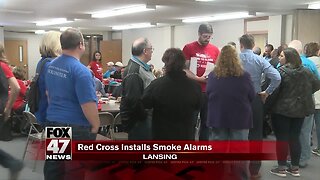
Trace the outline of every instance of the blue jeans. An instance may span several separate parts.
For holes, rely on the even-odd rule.
[[[209,128],[209,140],[243,140],[247,141],[248,139],[249,129],[243,129],[237,130],[239,129],[221,128]],[[224,168],[222,168],[226,171],[227,171],[231,169],[235,177],[242,180],[248,180],[249,178],[249,161],[235,161],[234,163],[230,163],[228,160],[228,163],[223,163]],[[234,149],[234,147],[230,147],[230,146],[226,148],[230,148]]]
[[[248,140],[249,129],[243,129],[237,130],[239,129],[221,128],[212,128],[210,132],[210,140]]]
[[[313,116],[314,116],[313,114],[306,117],[305,117],[301,130],[299,138],[300,139],[301,147],[301,153],[299,166],[305,166],[308,162],[308,161],[311,157],[311,134],[313,123]]]
[[[44,174],[44,179],[47,180],[55,180],[59,179],[60,180],[67,179],[69,173],[76,173],[71,170],[70,169],[68,165],[65,161],[45,161],[44,170],[43,168]],[[95,140],[96,138],[96,134],[91,133],[91,127],[87,127],[74,125],[68,125],[73,128],[72,129],[72,140]],[[57,127],[62,126],[68,126],[60,123],[51,122],[47,122],[47,126]],[[75,167],[72,169],[81,169],[81,167]],[[85,178],[84,174],[82,177]]]
[[[317,109],[315,114],[314,115],[314,119],[316,128],[317,140],[317,148],[320,148],[320,110],[318,109]]]

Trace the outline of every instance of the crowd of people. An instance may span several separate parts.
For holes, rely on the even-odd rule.
[[[110,90],[105,88],[106,79],[110,85],[113,80],[120,84],[119,89],[112,89],[121,96],[120,113],[124,131],[128,133],[128,140],[196,140],[196,127],[200,122],[199,140],[263,140],[265,126],[270,124],[277,141],[286,143],[278,143],[276,149],[278,160],[278,167],[269,172],[284,178],[288,173],[296,177],[300,176],[299,168],[306,168],[312,152],[320,157],[320,91],[319,73],[320,69],[319,44],[314,42],[307,43],[303,49],[301,41],[294,40],[287,45],[282,45],[276,49],[270,44],[266,44],[264,53],[261,57],[261,48],[255,47],[254,36],[245,34],[239,38],[240,54],[236,48],[236,43],[230,42],[220,49],[209,42],[213,35],[213,27],[209,24],[200,24],[198,31],[198,40],[185,45],[183,49],[170,48],[165,51],[162,57],[164,66],[161,71],[155,70],[153,64],[148,64],[152,58],[154,48],[148,38],[138,38],[133,42],[131,51],[132,55],[126,66],[119,62],[103,62],[102,54],[98,51],[94,52],[92,60],[88,66],[83,65],[79,60],[85,51],[83,36],[79,30],[70,28],[62,33],[51,31],[44,35],[40,45],[41,58],[38,63],[36,73],[40,76],[38,85],[40,98],[38,110],[34,113],[38,121],[43,127],[50,126],[73,126],[72,136],[74,140],[95,140],[100,126],[97,105],[99,94],[109,97]],[[19,68],[10,69],[5,57],[3,45],[0,45],[0,65],[6,76],[10,89],[9,98],[2,104],[1,129],[7,123],[12,112],[21,113],[25,110],[26,103],[24,99],[27,89],[22,81],[23,77]],[[59,179],[68,175],[68,162],[46,161],[44,168],[44,176],[46,180]],[[261,161],[249,161],[237,167],[241,179],[257,179],[261,177],[260,173]],[[10,169],[14,176],[22,167],[21,162],[0,151],[1,163]],[[311,150],[311,132],[315,121],[318,140],[316,149]],[[14,168],[6,164],[9,160],[19,165]],[[103,72],[102,63],[107,63],[107,69]],[[290,164],[286,159],[290,152]],[[195,62],[196,68],[192,67]]]

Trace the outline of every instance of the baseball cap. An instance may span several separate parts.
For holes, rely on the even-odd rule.
[[[114,63],[112,62],[108,62],[107,65],[110,66],[114,66]]]
[[[121,62],[117,62],[116,61],[115,66],[123,67],[123,64]]]

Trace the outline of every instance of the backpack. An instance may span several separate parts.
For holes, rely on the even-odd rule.
[[[2,63],[0,63],[1,67],[0,68],[0,114],[2,114],[3,113],[8,99],[8,95],[9,89],[8,80],[2,68]]]
[[[38,84],[39,77],[43,70],[43,66],[50,60],[52,60],[49,58],[47,58],[43,60],[40,65],[36,70],[36,74],[34,78],[32,80],[29,86],[28,93],[27,91],[26,97],[28,105],[29,109],[30,107],[30,112],[34,114],[39,109],[40,93],[39,87]]]

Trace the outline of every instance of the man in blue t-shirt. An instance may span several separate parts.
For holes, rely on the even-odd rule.
[[[61,34],[60,39],[62,50],[62,55],[51,62],[46,70],[45,75],[46,88],[48,96],[48,101],[47,116],[48,126],[68,126],[73,127],[72,132],[72,136],[73,140],[95,140],[100,124],[97,107],[97,99],[95,91],[95,85],[91,74],[88,68],[83,65],[79,60],[85,51],[84,40],[80,30],[69,28]],[[67,175],[67,171],[64,170],[65,162],[55,161],[45,161],[44,174],[46,180],[51,179],[62,179]]]

